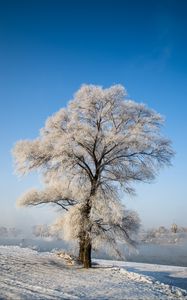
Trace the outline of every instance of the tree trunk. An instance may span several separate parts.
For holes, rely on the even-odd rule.
[[[88,236],[85,240],[84,247],[84,253],[83,262],[84,268],[90,268],[91,266],[91,241],[89,237]]]
[[[91,252],[92,248],[91,245],[91,241],[89,237],[86,237],[86,231],[83,236],[83,234],[82,234],[79,241],[79,259],[82,264],[83,264],[84,268],[90,268],[91,266]]]
[[[92,207],[91,201],[92,203],[91,197],[95,195],[96,189],[96,183],[94,182],[91,189],[90,196],[87,200],[86,204],[82,209],[82,217],[84,221],[83,222],[83,229],[80,235],[79,246],[79,256],[80,260],[83,264],[84,268],[90,268],[91,266],[91,253],[92,249],[91,242],[91,230],[90,217],[91,205]]]
[[[85,238],[84,237],[80,237],[79,244],[79,260],[83,265],[84,263],[84,254],[85,242]]]

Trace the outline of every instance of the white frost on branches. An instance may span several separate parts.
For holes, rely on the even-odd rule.
[[[75,187],[76,183],[70,182],[66,179],[60,182],[58,181],[51,181],[49,185],[45,185],[45,186],[44,190],[32,189],[23,194],[17,201],[17,205],[20,206],[34,206],[48,203],[51,204],[56,204],[66,210],[68,206],[74,205],[78,203],[78,201],[82,201],[83,197],[85,196],[84,189],[84,187],[82,190],[77,188],[77,190]]]
[[[138,216],[133,212],[127,211],[120,202],[120,195],[122,191],[134,193],[134,182],[151,182],[158,173],[159,169],[165,165],[169,165],[173,154],[169,140],[162,136],[161,131],[163,119],[160,115],[143,104],[128,100],[126,91],[122,85],[115,85],[107,89],[92,85],[83,85],[66,108],[62,109],[55,114],[48,118],[37,139],[33,140],[19,141],[15,146],[13,152],[17,172],[22,175],[32,171],[39,170],[43,176],[45,185],[43,191],[32,190],[23,195],[19,201],[20,205],[38,205],[44,203],[56,204],[69,211],[57,222],[56,226],[63,229],[66,238],[78,239],[83,232],[88,234],[93,244],[98,248],[98,241],[107,241],[115,246],[116,239],[124,239],[131,243],[131,233],[136,231],[139,225]]]

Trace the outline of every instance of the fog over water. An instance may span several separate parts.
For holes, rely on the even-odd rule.
[[[177,244],[164,245],[154,244],[141,244],[137,247],[137,251],[133,251],[130,253],[126,252],[124,253],[127,261],[147,263],[158,264],[179,266],[183,266],[187,267],[187,239],[183,243]],[[28,247],[42,252],[45,251],[51,251],[55,249],[59,250],[62,249],[69,251],[74,251],[72,245],[61,240],[55,240],[35,238],[35,239],[19,237],[20,238],[0,238],[0,245],[17,245],[23,247]],[[101,251],[93,252],[93,258],[113,259],[117,259]],[[123,251],[123,248],[120,249]]]

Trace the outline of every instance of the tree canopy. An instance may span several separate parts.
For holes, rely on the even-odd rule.
[[[116,245],[117,240],[125,240],[133,244],[130,234],[139,228],[139,218],[135,212],[127,211],[121,201],[122,192],[134,193],[134,182],[151,182],[155,177],[162,166],[169,165],[173,154],[170,141],[162,135],[161,128],[163,121],[162,116],[146,106],[128,99],[125,88],[120,85],[115,85],[107,89],[92,85],[83,85],[77,92],[66,108],[61,109],[56,113],[47,119],[45,126],[41,129],[39,137],[34,140],[25,140],[17,142],[13,150],[17,172],[24,175],[34,170],[39,170],[42,174],[45,186],[43,190],[39,191],[34,189],[27,192],[18,200],[21,205],[38,205],[44,203],[51,203],[57,205],[67,211],[57,224],[61,224],[67,236],[79,240],[82,251],[80,255],[85,267],[91,267],[91,248],[96,247],[102,242],[109,243],[118,252]]]

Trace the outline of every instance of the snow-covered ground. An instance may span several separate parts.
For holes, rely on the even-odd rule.
[[[102,260],[94,260],[95,263],[94,268],[87,270],[78,265],[72,266],[67,266],[63,260],[56,253],[48,252],[39,252],[26,248],[21,248],[17,246],[0,246],[0,299],[29,299],[101,299],[99,300],[111,299],[187,299],[187,267],[166,266],[127,262],[122,262]],[[176,286],[182,286],[182,289]]]

